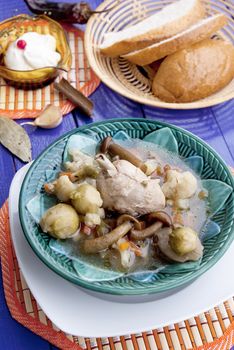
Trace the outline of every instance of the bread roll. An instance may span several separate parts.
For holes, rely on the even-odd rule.
[[[234,48],[232,44],[221,40],[206,39],[186,49],[177,52],[167,57],[162,63],[154,78],[152,86],[152,90],[155,96],[164,101],[181,103],[186,102],[190,102],[204,98],[212,94],[226,86],[234,77]]]
[[[155,13],[155,14],[136,24],[120,31],[107,33],[105,34],[103,43],[100,46],[100,52],[108,56],[114,57],[126,54],[132,51],[138,50],[170,37],[187,28],[205,16],[205,9],[200,0],[180,0],[166,6],[162,10]]]
[[[214,33],[224,26],[228,22],[227,17],[223,14],[216,14],[216,15],[203,19],[198,22],[187,29],[183,31],[172,37],[155,44],[149,46],[143,49],[135,51],[123,56],[125,58],[131,62],[138,65],[142,66],[147,65],[162,58],[192,45],[209,37]]]

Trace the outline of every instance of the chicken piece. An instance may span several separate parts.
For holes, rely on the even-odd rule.
[[[187,199],[192,197],[195,193],[197,189],[197,180],[193,174],[191,172],[187,171],[183,172],[179,172],[176,170],[168,170],[166,173],[166,181],[162,186],[162,190],[164,194],[167,199]]]
[[[110,210],[117,211],[120,213],[126,213],[135,216],[146,214],[163,208],[165,207],[165,197],[159,185],[159,180],[150,178],[144,174],[141,170],[126,160],[117,160],[112,163],[108,158],[101,154],[97,159],[97,160],[102,169],[97,178],[97,188],[100,193],[103,200],[103,207]]]

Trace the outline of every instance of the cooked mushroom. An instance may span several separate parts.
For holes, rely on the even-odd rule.
[[[104,154],[108,152],[108,150],[110,143],[114,142],[112,141],[112,137],[109,136],[105,138],[102,142],[100,148],[101,153],[105,153]]]
[[[97,253],[101,251],[106,249],[116,242],[121,238],[127,234],[132,227],[134,225],[129,221],[127,221],[118,226],[113,230],[109,233],[100,237],[92,239],[88,239],[84,241],[83,248],[83,249],[86,254],[90,254]]]
[[[155,221],[157,221],[144,229],[136,229],[135,230],[136,226],[131,231],[131,239],[136,240],[143,240],[147,238],[151,237],[160,229],[164,226],[172,226],[172,220],[170,216],[170,215],[163,211],[155,211],[157,212],[150,213],[147,217],[147,221],[151,222]]]
[[[138,229],[136,230],[141,230],[142,228],[142,223],[136,219],[136,218],[132,216],[127,214],[122,214],[124,215],[119,216],[117,220],[117,226],[121,225],[124,222],[129,221],[133,223],[134,224],[134,228]]]
[[[147,218],[149,222],[155,221],[155,219],[156,219],[162,222],[164,226],[169,226],[169,227],[173,225],[172,219],[170,215],[163,211],[155,211],[157,212],[153,212],[148,215]]]
[[[133,240],[143,240],[147,238],[152,237],[158,230],[162,228],[163,224],[161,223],[163,222],[157,221],[155,223],[148,227],[142,230],[137,230],[133,229],[131,230],[131,234],[130,238]]]
[[[159,249],[169,260],[184,263],[182,262],[190,261],[194,261],[198,260],[202,257],[203,251],[203,247],[199,238],[197,234],[194,242],[194,237],[193,236],[193,241],[191,245],[186,244],[186,246],[190,248],[188,249],[184,249],[185,245],[183,245],[183,254],[179,254],[173,250],[173,249],[170,244],[170,238],[173,231],[172,228],[163,228],[157,232],[157,236],[158,240],[157,244]],[[190,249],[193,248],[193,250]],[[181,240],[180,243],[182,242]]]
[[[113,142],[112,138],[110,137],[108,137],[103,140],[103,141],[100,148],[101,152],[106,153],[108,152],[109,153],[112,155],[116,156],[116,155],[120,157],[120,159],[123,159],[128,161],[132,164],[139,168],[144,172],[146,172],[147,168],[143,161],[138,158],[128,150],[117,144]]]

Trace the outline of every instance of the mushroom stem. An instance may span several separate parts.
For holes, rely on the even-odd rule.
[[[106,249],[117,241],[128,233],[128,232],[133,226],[133,224],[129,221],[127,221],[117,227],[109,233],[103,236],[96,238],[92,239],[88,239],[84,241],[83,248],[84,252],[88,254],[98,253],[99,252]]]
[[[172,219],[170,215],[163,211],[157,211],[150,213],[147,217],[147,218],[149,221],[149,222],[157,220],[163,223],[164,226],[168,226],[169,227],[173,225]]]
[[[101,147],[101,151],[105,153],[108,152],[112,155],[115,156],[119,156],[120,158],[128,161],[134,165],[139,168],[145,173],[147,169],[147,166],[138,158],[129,151],[121,146],[117,144],[112,141],[111,137],[108,137],[103,140]]]
[[[111,143],[109,146],[109,152],[113,155],[118,155],[120,158],[128,161],[134,165],[139,168],[144,172],[148,169],[147,168],[145,164],[138,158],[130,152],[124,148],[115,143]]]
[[[135,217],[132,216],[127,214],[122,214],[124,215],[119,216],[117,220],[117,224],[118,226],[122,224],[124,222],[129,221],[133,223],[134,224],[134,228],[138,229],[136,230],[141,230],[142,228],[142,223],[138,221]]]
[[[100,148],[101,153],[105,153],[104,154],[108,152],[108,150],[109,146],[112,142],[113,144],[112,137],[109,136],[105,138],[102,142]]]
[[[158,221],[156,222],[150,226],[143,230],[137,230],[133,229],[131,230],[131,234],[130,239],[137,240],[143,240],[152,236],[160,229],[161,229],[163,225],[162,222]]]

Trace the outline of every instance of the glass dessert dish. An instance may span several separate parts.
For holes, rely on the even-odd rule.
[[[0,76],[5,79],[7,84],[15,86],[19,88],[28,89],[38,88],[48,84],[56,78],[61,70],[69,71],[72,59],[70,48],[64,31],[60,24],[43,15],[41,16],[31,16],[23,14],[8,19],[0,23]],[[29,32],[35,32],[39,34],[50,34],[56,41],[56,51],[60,54],[61,58],[59,62],[56,66],[48,66],[41,68],[30,70],[16,70],[8,68],[5,64],[4,57],[10,43],[14,42],[24,34]]]

